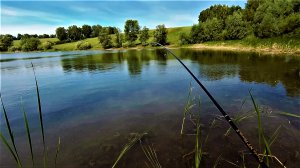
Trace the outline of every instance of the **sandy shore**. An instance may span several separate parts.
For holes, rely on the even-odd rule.
[[[202,50],[211,50],[230,51],[234,51],[253,52],[257,52],[263,54],[272,54],[276,55],[287,54],[296,55],[300,56],[300,49],[289,49],[281,48],[278,46],[274,45],[271,47],[253,47],[240,45],[235,46],[225,45],[213,45],[199,44],[196,44],[188,46],[184,47],[186,48],[190,48]]]

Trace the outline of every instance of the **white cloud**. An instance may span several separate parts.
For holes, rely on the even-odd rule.
[[[57,15],[43,12],[39,11],[34,11],[21,9],[17,8],[7,7],[2,6],[1,9],[1,14],[2,18],[9,17],[30,17],[43,18],[43,20],[45,20],[55,22],[62,22],[63,20],[62,16]]]
[[[26,34],[24,33],[31,34],[55,34],[55,30],[58,26],[40,25],[15,25],[13,26],[9,25],[2,25],[1,28],[1,34],[11,34],[15,36],[19,33],[22,34]]]

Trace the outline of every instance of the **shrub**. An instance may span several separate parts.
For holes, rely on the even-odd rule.
[[[225,25],[226,34],[226,38],[229,39],[240,39],[244,38],[247,34],[247,31],[246,22],[244,21],[243,20],[241,12],[236,12],[232,15],[227,17],[226,22],[225,20],[226,27]]]
[[[223,40],[224,38],[222,33],[223,29],[223,24],[222,20],[215,18],[211,19],[210,19],[205,22],[201,23],[203,27],[203,39],[206,39],[203,41],[210,41],[210,40],[214,41]]]
[[[82,50],[86,50],[91,48],[92,47],[90,43],[88,42],[79,41],[78,43],[77,41],[76,47],[77,49]]]
[[[113,46],[111,37],[108,33],[107,31],[104,31],[100,33],[99,38],[98,36],[99,41],[104,49],[107,49],[112,47]]]
[[[7,51],[9,47],[13,44],[13,36],[11,35],[1,35],[0,38],[0,51]]]
[[[21,47],[17,46],[12,46],[7,50],[10,52],[12,52],[21,51]]]
[[[188,35],[184,33],[180,33],[179,36],[179,45],[185,45],[190,43],[189,36]]]
[[[53,43],[49,41],[45,41],[47,42],[43,42],[41,46],[41,49],[46,50],[51,49],[53,45]]]
[[[21,40],[21,47],[22,51],[33,51],[37,50],[40,43],[41,43],[39,39],[37,38],[30,37],[32,38],[23,37]]]

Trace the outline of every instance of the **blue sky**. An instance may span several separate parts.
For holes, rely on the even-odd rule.
[[[103,26],[116,26],[123,30],[125,21],[128,19],[138,19],[140,26],[145,26],[152,28],[159,24],[164,24],[168,27],[188,26],[198,22],[198,16],[200,11],[214,4],[240,5],[243,8],[247,0],[242,0],[222,1],[218,0],[212,1],[205,0],[191,1],[126,1],[46,1],[22,1],[1,1],[1,34],[7,34],[7,33],[15,35],[18,33],[41,34],[54,34],[57,27],[62,26],[67,27],[71,25],[76,25],[81,26],[84,24],[94,25],[99,24]]]

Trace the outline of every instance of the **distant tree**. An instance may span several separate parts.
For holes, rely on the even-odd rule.
[[[108,34],[114,34],[119,30],[115,27],[109,26],[110,27],[105,27],[107,30]]]
[[[68,37],[66,29],[63,27],[58,27],[56,30],[56,37],[61,41],[67,40]]]
[[[120,29],[117,29],[117,32],[115,33],[116,37],[115,39],[116,47],[118,48],[122,47],[123,39],[123,34],[122,34]]]
[[[140,27],[137,20],[127,20],[125,23],[124,31],[125,33],[125,37],[126,41],[130,42],[131,44],[138,38],[137,35],[138,34],[139,34]]]
[[[0,35],[0,51],[7,51],[10,46],[12,46],[13,42],[13,36],[8,34],[4,35]]]
[[[241,7],[239,6],[232,6],[230,7],[226,5],[214,5],[200,12],[200,13],[198,17],[199,24],[200,22],[204,22],[208,20],[212,20],[214,18],[221,19],[224,23],[225,21],[225,20],[228,16],[233,14],[236,11],[241,10]]]
[[[81,29],[75,25],[71,25],[73,26],[69,26],[67,30],[68,38],[72,41],[76,41],[82,39],[82,36]]]
[[[150,38],[149,33],[149,28],[148,28],[144,26],[142,30],[141,29],[141,34],[139,38],[140,42],[141,40],[142,45],[146,45],[147,44],[147,40]]]
[[[106,49],[111,48],[113,46],[111,37],[108,33],[107,30],[103,29],[100,33],[99,37],[98,38],[103,48]]]
[[[43,34],[43,38],[49,38],[51,37],[47,34]]]
[[[225,28],[227,32],[226,33],[226,38],[229,39],[240,39],[244,38],[247,34],[247,25],[246,21],[243,20],[243,16],[241,12],[237,11],[238,12],[234,12],[233,15],[227,17],[225,24]]]
[[[82,33],[85,39],[86,38],[90,38],[92,33],[92,27],[88,25],[83,25],[81,29],[82,29]]]
[[[57,36],[55,34],[51,34],[50,37],[51,38],[55,38]]]
[[[24,37],[26,36],[22,37],[20,44],[22,49],[22,51],[32,51],[37,50],[40,43],[41,43],[39,39],[38,38],[28,37]]]
[[[22,37],[22,35],[18,33],[17,36],[17,40],[20,40]]]
[[[91,37],[98,37],[102,29],[102,26],[98,25],[93,25],[92,28],[92,32]]]
[[[39,38],[38,37],[38,35],[36,34],[34,34],[29,37]]]
[[[164,24],[156,26],[156,28],[154,34],[155,41],[163,45],[165,45],[167,42],[167,30]]]

